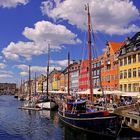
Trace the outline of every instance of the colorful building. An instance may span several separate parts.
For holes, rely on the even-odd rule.
[[[70,78],[71,82],[70,86],[70,90],[74,92],[78,91],[79,87],[79,77],[80,65],[81,61],[77,62],[74,61],[73,64],[70,65]]]
[[[79,91],[83,91],[88,89],[89,88],[88,84],[89,86],[88,81],[89,81],[88,72],[89,61],[87,60],[82,60],[80,67],[79,80]]]
[[[60,90],[63,91],[65,90],[65,77],[63,71],[60,76]]]
[[[60,79],[61,71],[59,71],[55,69],[49,74],[49,80],[51,85],[50,85],[52,89],[53,90],[57,90],[55,91],[60,90]]]
[[[46,81],[46,76],[45,76],[42,74],[36,78],[36,91],[40,93],[43,92],[45,87],[43,87],[43,82]]]
[[[107,46],[103,57],[101,61],[101,80],[102,88],[105,90],[113,91],[114,90],[118,90],[119,81],[118,76],[118,52],[121,47],[124,43],[122,42],[113,42],[109,41],[111,42],[107,42]]]
[[[103,55],[102,55],[98,57],[93,60],[92,65],[92,76],[93,84],[93,88],[100,88],[100,80],[101,66],[101,61],[103,57]]]
[[[139,89],[140,85],[140,32],[138,32],[131,38],[127,38],[125,42],[125,45],[120,49],[119,58],[119,87],[120,91],[131,92],[138,92],[140,88]]]
[[[77,91],[79,87],[79,79],[78,81],[79,76],[80,62],[81,61],[78,62],[74,61],[69,65],[69,79],[70,91]],[[65,81],[65,90],[67,90],[68,82],[68,67],[67,68],[66,67],[64,71]]]

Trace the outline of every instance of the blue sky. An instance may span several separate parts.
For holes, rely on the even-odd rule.
[[[94,33],[95,39],[95,43],[93,48],[94,54],[96,50],[98,56],[99,55],[102,54],[105,47],[106,41],[117,41],[115,42],[123,41],[128,36],[133,36],[136,32],[140,31],[140,7],[139,0],[93,0],[86,0],[86,2],[82,0],[75,0],[77,1],[69,0],[4,0],[0,0],[0,82],[16,82],[20,81],[21,77],[26,80],[28,72],[28,65],[31,65],[32,73],[32,78],[35,72],[38,74],[46,72],[47,58],[47,52],[48,44],[52,45],[51,46],[51,70],[55,67],[60,70],[67,66],[67,52],[70,51],[71,56],[71,60],[85,59],[87,55],[87,14],[83,7],[87,3],[89,3],[90,7],[92,26]]]

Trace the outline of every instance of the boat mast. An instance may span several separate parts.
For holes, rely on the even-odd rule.
[[[36,71],[35,74],[35,89],[34,93],[36,96]]]
[[[91,43],[91,22],[90,17],[89,4],[87,4],[87,8],[88,18],[88,53],[89,57],[88,55],[89,59],[89,82],[90,94],[90,98],[92,104],[93,101],[93,91],[92,76],[92,58]]]
[[[30,64],[29,66],[29,102],[31,99],[31,82],[30,69]]]
[[[70,52],[68,52],[68,95],[70,95],[70,81],[69,83],[70,79],[70,72],[69,74],[70,70],[69,72],[70,60]]]
[[[23,87],[22,82],[22,77],[21,79],[21,96],[23,94],[23,90],[22,85]]]
[[[50,44],[48,44],[48,58],[47,71],[47,81],[46,85],[47,83],[46,87],[46,91],[47,99],[49,94],[48,91],[49,78],[49,71],[50,59]]]

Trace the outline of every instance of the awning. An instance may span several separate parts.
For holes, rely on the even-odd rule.
[[[138,97],[139,96],[140,98],[140,93],[138,92],[125,92],[120,96],[125,96]]]

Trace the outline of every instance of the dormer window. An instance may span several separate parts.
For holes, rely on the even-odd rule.
[[[140,34],[136,39],[136,40],[140,40]]]
[[[126,49],[124,48],[122,48],[121,53],[122,55],[126,53]]]

